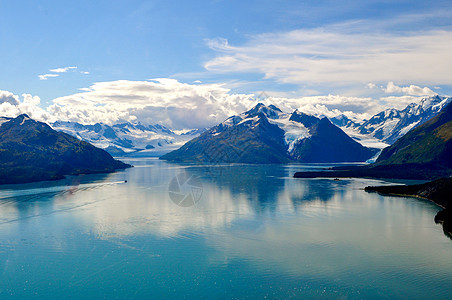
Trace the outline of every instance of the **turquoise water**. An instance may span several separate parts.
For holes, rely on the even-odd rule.
[[[344,298],[448,298],[452,293],[452,241],[444,235],[441,226],[434,223],[434,217],[439,208],[429,202],[409,198],[387,197],[362,191],[366,185],[388,184],[377,180],[353,179],[337,181],[329,179],[292,179],[293,172],[320,166],[287,165],[265,166],[239,165],[184,166],[151,159],[128,160],[135,168],[112,174],[73,177],[64,181],[0,187],[0,298],[63,298],[67,299],[96,298],[269,298],[311,297]],[[168,189],[176,175],[193,179],[191,186],[186,185],[178,191],[171,187],[172,195],[192,195],[194,206],[177,206]]]

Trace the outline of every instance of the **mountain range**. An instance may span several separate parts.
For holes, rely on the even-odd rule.
[[[111,126],[103,123],[97,123],[93,125],[85,125],[75,122],[68,122],[58,121],[50,124],[53,129],[64,132],[94,145],[105,150],[115,156],[135,155],[150,156],[158,156],[176,149],[183,145],[186,142],[199,134],[204,129],[198,129],[175,132],[164,126],[159,124],[151,125],[124,123],[116,124]]]
[[[100,123],[92,125],[86,125],[75,122],[67,122],[59,121],[50,124],[52,128],[66,133],[104,149],[114,156],[160,156],[177,149],[206,130],[206,128],[177,131],[159,124],[149,125],[126,123],[111,125]],[[353,119],[343,114],[328,118],[331,122],[355,140],[365,147],[382,149],[392,144],[411,129],[416,127],[438,114],[446,105],[452,101],[451,97],[436,96],[424,98],[418,103],[412,103],[402,110],[388,109],[377,114],[367,120]],[[285,138],[298,139],[297,134],[306,134],[306,130],[298,130],[296,126],[291,128],[289,133],[285,133]],[[320,113],[313,115],[303,114],[303,125],[313,121],[325,117]],[[280,112],[270,116],[268,120],[275,120],[275,115],[280,120],[285,119],[279,117]],[[288,145],[292,147],[294,143]]]
[[[452,176],[452,103],[448,103],[440,113],[431,119],[411,130],[405,135],[399,139],[391,146],[384,149],[374,164],[366,166],[334,168],[326,172],[298,172],[293,176],[298,177],[369,177],[390,178],[413,179],[436,179],[442,177],[448,177]]]
[[[0,184],[13,183],[23,183],[36,181],[60,179],[67,175],[72,175],[92,173],[107,173],[126,168],[131,166],[115,159],[105,151],[67,134],[53,130],[49,125],[33,120],[26,113],[14,118],[0,118]]]
[[[442,112],[426,122],[410,131],[391,146],[384,149],[376,161],[376,165],[399,164],[430,164],[439,167],[443,167],[452,168],[452,104],[448,104]]]
[[[422,100],[419,104],[411,104],[402,110],[389,109],[374,116],[367,121],[357,122],[342,115],[329,119],[306,114],[297,110],[285,114],[277,106],[259,104],[244,113],[230,117],[223,122],[207,130],[202,129],[179,131],[174,131],[164,126],[123,123],[110,126],[105,124],[84,125],[74,122],[55,122],[50,125],[32,120],[26,115],[10,118],[0,117],[0,163],[3,169],[0,173],[0,182],[13,181],[22,182],[60,178],[65,174],[109,172],[128,166],[115,160],[107,153],[89,144],[90,142],[118,156],[127,155],[161,156],[168,161],[193,162],[285,163],[294,162],[315,163],[362,162],[375,155],[378,149],[364,147],[370,140],[391,143],[390,147],[385,148],[378,157],[376,163],[363,168],[353,168],[355,176],[367,176],[370,171],[386,177],[401,171],[400,166],[411,171],[405,174],[403,178],[435,178],[439,174],[447,174],[452,169],[451,156],[452,107],[450,97],[433,96]],[[428,175],[422,176],[415,174],[426,171]]]
[[[398,110],[393,108],[387,109],[373,116],[368,120],[357,122],[350,119],[344,115],[335,116],[331,121],[345,131],[350,136],[367,146],[371,144],[366,144],[366,140],[370,140],[375,139],[386,144],[385,146],[391,145],[409,131],[436,116],[444,107],[452,101],[452,97],[447,97],[437,95],[424,98],[418,103],[411,103],[402,110]]]
[[[290,114],[284,113],[276,106],[259,103],[251,109],[241,114],[230,117],[223,122],[190,141],[180,148],[162,156],[161,159],[179,162],[200,162],[275,163],[300,162],[311,163],[351,162],[362,162],[372,157],[377,151],[363,146],[349,137],[339,128],[333,124],[326,118],[319,118],[302,113],[297,110]]]

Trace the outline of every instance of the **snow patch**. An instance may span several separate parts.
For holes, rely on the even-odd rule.
[[[385,143],[374,137],[370,135],[366,134],[360,134],[358,130],[354,128],[340,127],[345,133],[363,146],[370,148],[374,148],[381,149],[391,146],[389,144]]]
[[[284,137],[285,142],[288,147],[288,151],[291,152],[298,141],[302,140],[311,136],[308,129],[301,123],[289,120],[290,115],[280,115],[280,119],[275,119],[269,120],[269,122],[276,125],[280,128],[285,132]]]
[[[23,116],[23,119],[21,123],[20,124],[21,127],[25,122],[26,120],[30,120],[30,118],[25,116]]]

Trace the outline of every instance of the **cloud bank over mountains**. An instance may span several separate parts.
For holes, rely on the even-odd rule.
[[[387,84],[386,88],[383,88],[384,92],[389,94],[398,93],[409,95],[420,96],[432,96],[436,94],[436,93],[429,88],[427,87],[422,88],[414,85],[411,85],[406,87],[402,87],[395,85],[392,81]]]
[[[368,118],[373,114],[389,107],[402,108],[408,104],[420,100],[417,96],[430,95],[432,91],[428,88],[422,88],[412,85],[404,87],[395,85],[392,81],[382,88],[386,93],[401,93],[401,96],[389,96],[377,99],[366,97],[351,97],[335,95],[301,97],[297,98],[271,97],[264,99],[259,99],[258,95],[233,93],[222,84],[192,84],[182,83],[174,79],[161,78],[142,81],[122,80],[96,83],[78,93],[54,99],[52,104],[44,109],[41,105],[39,97],[25,94],[20,97],[8,91],[0,91],[0,116],[14,117],[21,113],[26,113],[33,118],[48,122],[59,120],[64,121],[73,121],[85,124],[93,124],[99,122],[111,125],[120,122],[140,122],[144,124],[162,124],[176,130],[209,127],[221,122],[230,116],[241,113],[259,102],[276,105],[287,112],[297,109],[306,113],[321,116],[333,117],[343,113],[351,118],[359,119]]]

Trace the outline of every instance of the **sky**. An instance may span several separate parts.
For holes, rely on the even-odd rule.
[[[148,123],[161,123],[176,129],[212,126],[232,114],[239,113],[256,103],[260,95],[270,96],[266,101],[274,103],[289,111],[298,108],[308,111],[342,111],[366,117],[390,107],[401,108],[428,95],[452,95],[452,1],[373,1],[287,1],[248,0],[178,1],[102,1],[6,1],[0,0],[0,115],[13,116],[24,112],[42,121],[68,120],[86,123],[104,122],[110,124],[125,121]]]

